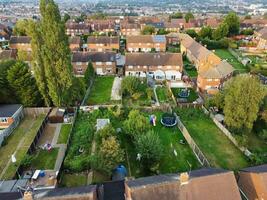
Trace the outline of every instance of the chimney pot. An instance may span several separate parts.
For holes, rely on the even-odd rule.
[[[188,184],[189,180],[189,174],[186,172],[182,173],[180,175],[180,184],[183,185]]]

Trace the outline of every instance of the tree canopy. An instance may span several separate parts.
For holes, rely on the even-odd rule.
[[[209,26],[206,26],[202,27],[199,33],[199,36],[203,38],[207,38],[211,39],[212,35],[212,28]]]
[[[36,23],[31,19],[20,19],[22,20],[18,20],[16,23],[14,28],[13,29],[13,34],[19,36],[28,36],[30,35],[29,31],[30,27],[33,23]]]
[[[264,98],[266,94],[266,89],[262,86],[260,82],[257,78],[246,75],[241,75],[234,78],[227,83],[224,90],[225,97],[224,98],[224,106],[223,110],[225,115],[225,123],[231,128],[235,130],[239,130],[244,129],[249,131],[251,130],[256,119],[259,111],[260,105]]]
[[[128,76],[124,78],[122,82],[122,93],[125,94],[130,94],[131,96],[135,93],[138,92],[139,87],[140,89],[141,82],[139,78],[132,76]]]
[[[228,24],[225,23],[221,23],[217,28],[217,29],[213,31],[212,36],[213,39],[218,40],[219,40],[227,36],[229,32],[229,28]]]
[[[25,63],[21,61],[19,61],[11,67],[8,71],[7,75],[7,79],[10,85],[18,98],[20,103],[21,103],[25,106],[36,106],[40,105],[42,100],[39,92],[37,87],[35,79],[32,76],[31,72],[30,72],[28,64]]]
[[[189,19],[194,19],[194,15],[190,12],[189,12],[187,13],[186,13],[184,17],[187,23],[191,20]]]
[[[179,12],[177,12],[170,15],[171,20],[172,19],[178,19],[183,18],[183,13]]]
[[[227,16],[224,19],[223,23],[227,24],[229,29],[229,35],[234,35],[239,34],[240,26],[240,20],[238,16],[235,12],[229,12]]]
[[[155,33],[156,31],[155,32],[155,27],[150,25],[147,25],[143,28],[142,33],[144,35],[151,35]]]

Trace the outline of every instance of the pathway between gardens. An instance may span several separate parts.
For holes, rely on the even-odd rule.
[[[116,77],[115,76],[115,80],[114,78],[111,94],[111,100],[120,100],[122,99],[121,90],[122,78]]]

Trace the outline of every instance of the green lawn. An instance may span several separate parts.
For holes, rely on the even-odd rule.
[[[31,116],[26,116],[20,123],[20,124],[8,138],[7,137],[6,145],[0,148],[0,173],[4,170],[7,165],[8,165],[7,169],[4,174],[0,179],[12,179],[16,173],[17,168],[18,168],[20,163],[26,154],[36,135],[38,130],[40,127],[45,117],[45,115],[41,114],[35,118]],[[16,161],[17,159],[16,166],[10,162],[11,156],[14,152],[15,153]]]
[[[196,91],[194,89],[190,88],[189,87],[190,93],[188,99],[187,97],[187,102],[190,103],[191,103],[197,100],[199,96],[198,95]],[[171,88],[173,94],[175,98],[181,98],[177,95],[181,92],[182,89],[186,89],[184,88]]]
[[[216,55],[218,56],[222,59],[224,59],[228,61],[228,63],[232,65],[234,69],[235,69],[241,72],[247,72],[248,70],[248,68],[241,63],[226,49],[216,49],[215,52]]]
[[[247,160],[240,150],[235,147],[231,142],[217,127],[208,116],[203,113],[202,110],[186,109],[177,109],[177,113],[181,118],[184,124],[188,130],[190,134],[202,151],[210,162],[213,167],[218,167],[226,169],[235,170],[243,168],[248,166],[249,164]]]
[[[53,170],[54,168],[58,153],[59,148],[54,148],[50,151],[40,149],[35,153],[32,161],[31,166],[33,169],[48,170]]]
[[[62,124],[58,140],[57,139],[57,144],[65,144],[67,143],[70,132],[72,125],[73,124]]]
[[[96,77],[89,95],[87,102],[89,105],[102,104],[106,104],[110,102],[111,98],[111,94],[114,78],[113,76],[98,76]]]
[[[85,174],[69,174],[63,173],[61,179],[60,183],[60,187],[74,187],[83,186],[87,185],[87,175]]]
[[[194,65],[186,58],[187,59],[183,59],[184,69],[188,75],[189,76],[192,78],[196,78],[198,75],[198,73]]]
[[[160,103],[167,103],[171,101],[172,101],[172,99],[170,95],[170,93],[167,87],[165,86],[161,86],[163,87],[158,86],[156,89],[157,96]]]

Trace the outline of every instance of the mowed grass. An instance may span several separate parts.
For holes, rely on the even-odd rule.
[[[237,148],[234,145],[217,127],[210,118],[206,115],[200,110],[190,108],[188,109],[177,109],[177,112],[190,134],[201,150],[205,155],[213,167],[217,167],[226,169],[235,170],[247,167],[249,163],[241,151]]]
[[[63,173],[62,178],[61,176],[60,187],[74,187],[83,186],[87,185],[87,175],[82,173],[78,174],[69,174]]]
[[[19,167],[20,163],[26,154],[36,135],[38,130],[40,127],[45,117],[46,116],[42,114],[36,117],[30,116],[26,116],[20,123],[20,124],[14,131],[7,139],[6,143],[4,146],[0,148],[0,173],[4,172],[3,173],[3,175],[0,179],[6,179],[4,180],[12,179],[16,173],[17,168]],[[16,165],[10,162],[11,156],[11,155],[15,153],[16,160]],[[6,171],[4,171],[6,166],[7,166]]]
[[[190,90],[189,97],[186,98],[188,103],[191,103],[197,100],[199,97],[197,93],[194,89],[190,88],[187,89]],[[184,89],[186,88],[171,88],[173,94],[175,98],[181,98],[178,94]]]
[[[226,60],[227,60],[227,62],[233,66],[233,68],[241,72],[245,72],[249,69],[241,63],[226,49],[216,49],[215,52],[215,54],[221,58],[221,59]]]
[[[33,169],[46,170],[53,170],[54,168],[58,153],[59,149],[58,148],[54,148],[50,151],[44,150],[41,149],[37,151],[34,155],[31,165],[31,166]]]
[[[157,96],[160,103],[166,103],[171,101],[172,100],[168,90],[165,86],[160,87],[159,85],[156,89]]]
[[[62,124],[59,136],[57,142],[57,144],[65,144],[67,143],[70,132],[72,125],[73,124]]]
[[[93,85],[88,98],[87,102],[89,105],[106,104],[110,102],[111,98],[111,94],[114,78],[113,76],[97,76],[94,81]]]

